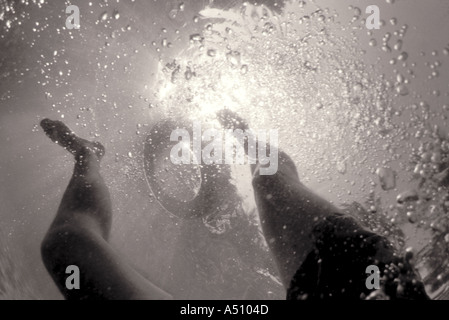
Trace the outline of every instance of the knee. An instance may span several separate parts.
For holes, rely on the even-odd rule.
[[[60,258],[60,253],[64,251],[64,247],[63,246],[64,242],[62,242],[61,236],[59,232],[55,232],[55,230],[50,230],[47,234],[43,240],[40,247],[42,260],[43,260],[44,264],[49,271],[53,270],[57,260]]]
[[[53,229],[49,230],[49,231],[43,240],[40,247],[41,251],[41,256],[44,263],[49,272],[55,272],[58,266],[66,264],[72,255],[71,253],[76,246],[75,244],[79,241],[80,238],[79,231],[74,228],[68,226],[64,226]]]

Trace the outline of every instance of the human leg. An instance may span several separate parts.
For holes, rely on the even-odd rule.
[[[294,163],[290,157],[282,151],[278,151],[278,171],[273,175],[259,175],[260,165],[252,165],[251,169],[253,176],[253,185],[255,198],[264,235],[278,267],[284,287],[288,288],[295,273],[306,257],[314,248],[313,241],[311,236],[313,227],[317,222],[339,211],[336,207],[314,193],[301,183]],[[228,110],[224,110],[218,113],[218,118],[225,128],[247,130],[248,126],[243,118]],[[248,144],[245,140],[245,152],[248,152]],[[271,151],[269,145],[267,151]]]
[[[171,297],[144,278],[128,265],[110,246],[107,242],[110,233],[112,217],[111,202],[108,189],[100,173],[100,161],[104,154],[104,148],[101,144],[92,142],[79,138],[61,122],[45,119],[40,124],[49,137],[74,155],[76,161],[73,175],[63,197],[56,216],[47,233],[41,245],[42,258],[47,269],[63,295],[69,299],[163,299]],[[66,288],[66,280],[69,276],[66,272],[66,268],[72,265],[77,266],[80,271],[80,290]]]
[[[365,229],[352,217],[343,213],[329,202],[315,194],[301,183],[293,162],[284,152],[279,152],[278,169],[276,175],[259,175],[257,166],[252,166],[254,193],[265,237],[279,269],[282,281],[286,289],[288,299],[359,299],[365,297],[371,298],[385,295],[392,299],[428,299],[423,286],[409,259],[397,256],[394,249],[387,239]],[[383,276],[382,290],[371,292],[367,287],[365,282],[367,278],[366,267],[377,264]],[[248,127],[243,119],[228,110],[219,113],[219,119],[225,127],[246,130]],[[245,151],[249,148],[246,142]]]

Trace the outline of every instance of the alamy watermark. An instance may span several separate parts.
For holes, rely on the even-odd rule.
[[[278,130],[251,130],[233,129],[221,130],[213,128],[202,131],[201,122],[193,122],[192,126],[193,138],[187,129],[180,128],[173,130],[170,137],[170,142],[179,142],[171,148],[170,159],[172,163],[176,165],[187,164],[204,164],[208,165],[213,164],[241,165],[250,164],[260,164],[259,175],[275,175],[278,169]],[[210,142],[203,148],[203,142]],[[267,139],[269,136],[269,144]]]
[[[380,288],[380,271],[378,266],[374,265],[371,265],[366,268],[366,272],[369,276],[367,278],[365,283],[367,288],[367,289],[372,290],[374,289],[379,290]]]
[[[370,5],[366,8],[365,13],[369,15],[366,20],[366,28],[370,30],[375,29],[380,29],[381,22],[380,21],[380,8],[376,5]],[[74,5],[69,5],[66,9],[66,14],[70,15],[67,17],[65,25],[67,29],[71,30],[74,29],[80,29],[80,11],[78,6]]]
[[[66,287],[69,291],[74,289],[79,290],[80,288],[80,272],[79,268],[75,265],[71,265],[67,267],[65,273],[71,275],[67,277],[67,278],[65,283]]]
[[[66,14],[71,14],[67,17],[65,25],[68,30],[76,29],[80,29],[80,11],[78,6],[74,5],[69,5],[66,9]]]
[[[380,21],[380,10],[378,6],[376,5],[371,5],[366,8],[365,12],[366,14],[370,14],[371,15],[367,17],[366,22],[366,28],[370,30],[375,29],[380,29],[381,22]]]

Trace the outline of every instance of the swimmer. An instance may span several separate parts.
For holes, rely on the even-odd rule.
[[[352,217],[346,214],[324,199],[318,196],[301,183],[294,162],[284,153],[279,150],[279,169],[275,175],[262,175],[258,173],[261,165],[250,165],[253,178],[252,183],[256,202],[264,235],[278,268],[282,282],[287,291],[287,300],[312,299],[378,299],[382,298],[395,299],[429,299],[419,278],[412,266],[410,254],[404,258],[397,256],[392,246],[385,238],[365,229]],[[219,120],[224,128],[248,130],[248,126],[245,120],[229,110],[223,110],[218,113]],[[382,281],[382,290],[375,291],[367,289],[366,282],[367,277],[366,268],[371,265],[377,265],[381,271]],[[245,140],[245,151],[248,155],[248,144]]]
[[[41,127],[50,139],[71,153],[75,159],[75,165],[73,175],[65,192],[55,218],[48,231],[41,245],[41,252],[44,264],[61,292],[66,299],[83,299],[96,300],[100,299],[137,300],[171,299],[171,296],[149,281],[131,267],[108,243],[111,228],[112,212],[110,195],[107,187],[100,173],[100,162],[105,153],[105,148],[99,142],[92,142],[79,138],[63,122],[44,119],[41,123]],[[70,264],[78,267],[80,271],[80,289],[74,290],[67,289],[65,283],[68,276],[66,269]]]
[[[254,193],[264,234],[279,271],[289,300],[306,299],[377,299],[381,296],[391,299],[429,299],[411,263],[411,256],[401,258],[396,255],[393,248],[385,238],[361,227],[355,219],[343,213],[333,205],[315,194],[301,183],[293,161],[284,152],[279,152],[279,169],[275,175],[265,176],[258,174],[261,165],[251,165]],[[50,138],[75,156],[75,166],[73,176],[64,195],[56,216],[42,244],[42,255],[45,266],[66,299],[171,299],[170,295],[146,279],[127,264],[107,243],[111,226],[111,203],[108,190],[100,174],[100,162],[106,150],[100,143],[81,139],[61,122],[45,119],[40,124]],[[249,125],[241,118],[227,109],[217,115],[224,128],[247,130]],[[366,267],[374,264],[380,267],[382,278],[382,292],[370,290],[366,287]],[[65,285],[67,275],[65,271],[68,265],[77,265],[82,273],[80,290],[68,290]],[[248,152],[248,144],[246,140],[244,151]]]

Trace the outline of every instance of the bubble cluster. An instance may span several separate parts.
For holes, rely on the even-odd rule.
[[[349,202],[350,196],[360,198],[369,193],[367,219],[373,229],[382,231],[404,250],[407,243],[412,242],[413,237],[399,229],[412,225],[425,232],[431,232],[430,239],[439,239],[439,233],[447,235],[447,221],[443,219],[446,200],[441,186],[427,187],[437,180],[445,181],[449,164],[447,154],[442,150],[447,147],[446,138],[427,128],[434,118],[430,107],[423,101],[403,107],[406,100],[421,95],[412,89],[416,65],[406,47],[406,36],[410,26],[393,17],[389,22],[394,31],[387,29],[379,39],[371,38],[369,46],[378,51],[379,59],[387,59],[394,69],[392,75],[386,75],[364,61],[356,37],[347,36],[346,28],[334,20],[336,13],[326,8],[315,8],[307,2],[287,1],[280,15],[265,7],[246,4],[239,11],[228,10],[224,23],[214,19],[223,17],[213,10],[204,9],[200,15],[209,21],[202,32],[190,35],[190,47],[173,63],[161,64],[157,89],[160,104],[168,115],[181,114],[197,119],[213,120],[215,112],[225,107],[234,110],[249,120],[253,127],[280,128],[282,146],[295,160],[304,181],[327,182],[335,178],[342,179],[349,187],[360,186],[360,193],[345,192],[340,182],[331,184],[341,202]],[[434,53],[432,62],[426,65],[431,71],[429,79],[438,77],[443,64]],[[430,149],[409,161],[403,152],[412,152],[416,143],[424,143],[420,149]],[[353,16],[350,25],[363,18],[360,8],[349,6]],[[404,188],[404,177],[411,179],[411,189]],[[421,247],[433,248],[433,240],[426,240]],[[189,70],[195,70],[195,76],[180,77]],[[442,226],[436,235],[430,224]],[[437,97],[442,94],[437,90],[432,90],[431,94]],[[436,211],[429,202],[435,200]],[[373,191],[377,185],[381,190]],[[357,29],[363,30],[363,23]],[[435,281],[432,277],[425,281]]]
[[[48,20],[36,21],[30,12],[51,5],[47,0],[2,0],[0,4],[1,39],[22,42],[23,51],[36,50],[35,68],[16,66],[0,74],[2,80],[16,75],[21,85],[23,76],[32,74],[32,82],[37,85],[54,116],[74,122],[79,129],[87,130],[91,138],[108,138],[110,145],[122,144],[122,148],[113,149],[111,168],[117,168],[113,189],[127,196],[131,194],[122,181],[142,182],[142,140],[149,127],[148,120],[160,117],[185,118],[216,125],[216,111],[228,108],[240,114],[256,129],[280,129],[280,146],[295,160],[302,181],[358,216],[366,226],[390,239],[403,254],[410,245],[415,248],[419,269],[432,294],[437,294],[449,279],[447,272],[449,232],[449,138],[447,130],[449,88],[446,84],[449,43],[443,43],[437,48],[422,48],[422,53],[410,49],[410,41],[416,29],[412,21],[382,13],[381,30],[366,31],[364,7],[354,4],[334,10],[311,1],[288,1],[274,8],[247,3],[231,8],[219,9],[213,1],[199,12],[189,13],[193,2],[179,2],[168,4],[158,1],[151,2],[166,9],[161,23],[136,21],[119,1],[90,2],[82,20],[86,30],[94,30],[92,37],[66,30],[62,24],[54,28]],[[233,214],[226,213],[204,217],[202,222],[215,236],[233,233]],[[58,47],[42,48],[39,44],[44,37],[58,43]],[[0,95],[0,101],[9,102],[15,91],[6,90]],[[158,70],[144,69],[152,58],[160,63]],[[84,54],[88,56],[85,70],[76,60]],[[72,53],[65,49],[75,42],[80,45]],[[392,0],[385,0],[386,8],[398,5]],[[109,121],[100,121],[102,113],[110,115]],[[57,12],[55,20],[62,21],[63,12]],[[40,130],[36,125],[31,131],[38,136]],[[25,30],[33,35],[25,42]],[[183,37],[187,45],[179,50]],[[349,15],[348,21],[343,22],[342,15]],[[90,74],[85,78],[81,77],[83,70]],[[134,118],[139,124],[127,125]],[[2,69],[8,62],[0,59]],[[80,84],[80,89],[74,88],[73,83]],[[236,184],[243,182],[237,177]]]

